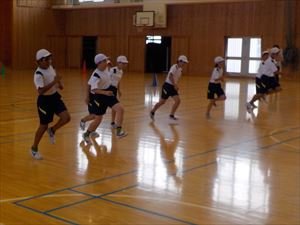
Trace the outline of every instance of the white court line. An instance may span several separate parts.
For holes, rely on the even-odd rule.
[[[50,198],[61,197],[65,197],[82,196],[86,196],[83,194],[58,194],[54,195],[46,195],[34,198],[36,196],[32,196],[16,198],[6,199],[0,200],[0,204],[3,203],[19,201],[28,199],[28,201],[31,200],[42,198]]]
[[[251,215],[244,215],[246,216],[237,213],[231,212],[227,210],[219,208],[205,206],[197,204],[181,201],[172,200],[157,198],[141,196],[137,196],[123,195],[113,194],[115,195],[110,195],[110,197],[133,198],[138,199],[152,200],[156,202],[158,201],[172,203],[174,204],[187,206],[191,207],[204,209],[210,211],[215,212],[226,215],[227,216],[238,218],[244,221],[248,221],[248,223],[253,223],[255,218],[257,221],[255,222],[262,222],[260,221],[265,218],[260,217],[255,217]]]
[[[221,214],[228,216],[237,218],[243,221],[249,221],[246,223],[255,223],[254,220],[258,220],[255,222],[258,223],[265,218],[256,216],[246,214],[244,215],[219,208],[205,206],[197,204],[187,202],[172,200],[157,198],[151,197],[139,196],[123,195],[113,194],[108,197],[127,198],[138,199],[151,200],[157,202],[157,201],[170,203],[180,205],[203,209]],[[46,198],[65,197],[84,196],[86,195],[80,194],[57,194],[55,195],[47,195],[39,197],[40,198]],[[26,200],[26,199],[30,200],[31,196],[27,196],[29,197],[25,197],[6,199],[0,200],[0,204],[3,203],[16,202],[14,201]],[[99,194],[91,194],[95,196],[101,195]],[[2,225],[1,222],[0,225]],[[33,198],[36,199],[38,198]]]
[[[270,132],[269,134],[271,139],[277,143],[279,143],[283,141],[279,139],[274,137],[273,135],[278,132],[283,131],[287,131],[294,130],[296,128],[296,129],[300,129],[300,127],[286,127],[287,128],[276,129]],[[286,143],[280,143],[294,149],[299,150],[300,150],[299,147]]]

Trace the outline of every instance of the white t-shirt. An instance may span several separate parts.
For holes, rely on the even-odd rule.
[[[270,56],[265,62],[264,72],[263,74],[269,77],[274,77],[274,73],[279,69],[276,66],[275,62]]]
[[[170,69],[166,79],[165,82],[170,84],[173,85],[174,85],[170,79],[171,73],[173,76],[173,78],[176,85],[178,81],[181,76],[182,72],[182,68],[178,67],[177,63],[176,65],[175,63]]]
[[[261,61],[260,65],[259,66],[258,71],[256,75],[256,77],[260,79],[262,76],[263,75],[264,75],[266,70],[266,66],[265,61]]]
[[[52,66],[50,65],[47,69],[43,69],[39,67],[36,70],[34,74],[34,83],[36,87],[36,89],[42,88],[46,86],[53,81],[56,75],[56,72]],[[53,86],[42,95],[51,95],[57,92],[58,86],[58,84],[57,84]]]
[[[213,70],[213,71],[211,75],[210,83],[221,83],[221,82],[220,80],[216,81],[216,79],[220,79],[218,78],[222,77],[223,73],[223,69],[222,68],[218,68],[216,66]]]
[[[111,83],[113,86],[118,87],[118,85],[123,75],[123,70],[118,68],[117,66],[115,67],[114,67],[110,69]]]
[[[102,90],[106,89],[111,85],[111,81],[109,73],[105,70],[106,71],[100,71],[99,69],[95,69],[90,78],[88,82],[88,83],[91,87],[91,90],[97,89],[101,89]]]

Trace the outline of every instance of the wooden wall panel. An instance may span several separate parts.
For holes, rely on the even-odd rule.
[[[0,2],[0,62],[2,62],[7,66],[11,66],[12,58],[12,28],[13,8],[13,2],[9,0],[3,0],[1,1]]]
[[[129,48],[128,59],[129,61],[128,70],[134,72],[144,72],[145,65],[144,61],[145,55],[145,38],[142,36],[129,36]]]
[[[98,36],[97,53],[103,53],[113,59],[116,55],[116,37],[114,36],[100,36],[99,38]]]
[[[13,36],[12,40],[13,45],[12,52],[12,66],[17,69],[30,68],[35,67],[35,54],[38,49],[42,48],[46,48],[52,51],[49,40],[51,35],[64,35],[65,29],[65,21],[64,12],[58,12],[54,11],[49,8],[45,7],[21,7],[16,5],[14,0],[13,21]]]
[[[189,49],[189,39],[190,38],[186,37],[174,36],[176,37],[172,37],[171,56],[171,63],[172,65],[177,62],[177,60],[179,55],[185,55],[190,59]],[[185,72],[189,73],[189,65],[187,65],[185,69]]]
[[[102,8],[71,10],[53,10],[45,8],[16,8],[14,14],[14,23],[13,56],[15,67],[29,67],[32,63],[31,59],[38,48],[43,47],[49,47],[49,39],[54,36],[63,35],[67,40],[74,41],[71,37],[94,36],[99,36],[99,44],[105,43],[99,50],[103,50],[113,58],[120,54],[128,55],[131,59],[128,71],[144,71],[144,39],[146,35],[163,35],[172,37],[174,43],[172,49],[172,60],[176,58],[178,53],[185,51],[191,62],[188,67],[189,74],[206,74],[211,72],[211,62],[215,56],[224,54],[224,37],[229,36],[259,36],[263,38],[263,50],[276,43],[284,48],[286,43],[285,36],[285,20],[284,7],[287,0],[279,0],[270,2],[269,0],[259,0],[246,2],[212,3],[171,5],[167,5],[167,29],[138,29],[132,25],[132,17],[136,11],[143,10],[140,6],[116,8]],[[72,67],[76,61],[80,68],[80,61],[69,59],[81,55],[81,47],[76,47],[73,51],[74,55],[61,56],[72,61]],[[296,38],[297,47],[300,47],[299,16],[296,17]],[[177,43],[179,37],[184,37],[188,47]],[[299,1],[292,0],[296,5],[295,9],[299,15]],[[58,39],[54,45],[62,45]],[[74,43],[67,43],[66,48]],[[25,51],[26,60],[22,55]],[[66,50],[66,54],[70,51]]]
[[[68,37],[67,40],[67,66],[68,68],[72,68],[79,69],[81,65],[81,61],[82,45],[82,38],[78,36],[76,37]]]
[[[67,66],[66,59],[66,45],[67,41],[65,37],[63,36],[50,36],[49,39],[49,50],[50,48],[53,55],[53,65],[57,68],[64,68]]]

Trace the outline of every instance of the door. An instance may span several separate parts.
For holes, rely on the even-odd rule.
[[[148,35],[147,37],[146,35],[146,46],[145,67],[145,72],[149,73],[153,73],[168,72],[170,66],[171,44],[171,37],[153,36]]]
[[[96,54],[97,42],[97,36],[84,36],[82,39],[82,65],[85,60],[86,66],[86,68],[91,69],[95,68],[94,58]]]

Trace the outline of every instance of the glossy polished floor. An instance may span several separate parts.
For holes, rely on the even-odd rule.
[[[252,79],[236,79],[228,78],[225,85],[227,100],[213,108],[211,119],[205,119],[207,82],[209,77],[182,76],[180,93],[182,100],[177,115],[180,119],[176,122],[169,121],[168,116],[172,100],[158,110],[155,122],[151,122],[148,111],[159,98],[159,88],[162,83],[163,75],[159,76],[158,88],[152,87],[152,75],[136,74],[125,74],[122,82],[123,94],[121,101],[126,109],[124,127],[130,133],[126,138],[118,139],[113,135],[110,126],[110,110],[98,130],[99,136],[91,146],[86,146],[82,140],[78,122],[87,112],[84,102],[85,78],[77,71],[61,71],[65,87],[62,96],[72,116],[71,122],[56,133],[56,145],[50,145],[47,134],[43,138],[39,148],[45,160],[35,161],[30,157],[29,151],[38,122],[35,106],[36,91],[33,84],[32,71],[7,72],[5,77],[0,78],[0,149],[0,199],[0,225],[21,224],[50,224],[139,225],[186,224],[212,225],[221,224],[232,225],[259,224],[290,225],[300,224],[300,85],[299,76],[291,76],[282,79],[283,92],[267,98],[267,103],[260,102],[252,115],[246,112],[245,103],[254,93],[255,87]]]

